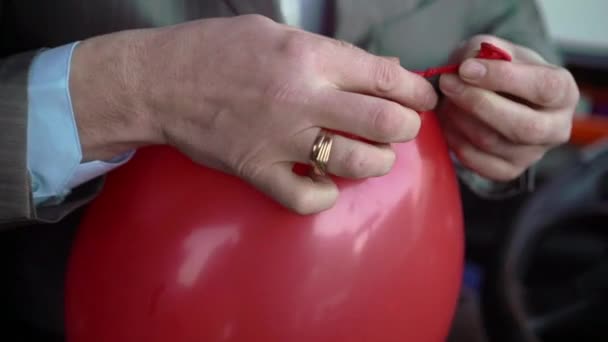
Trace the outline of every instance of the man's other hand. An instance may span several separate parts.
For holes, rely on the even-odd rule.
[[[463,165],[482,176],[497,181],[508,181],[516,178],[537,161],[551,148],[568,141],[575,107],[579,98],[579,91],[573,76],[563,68],[549,64],[538,54],[528,49],[491,36],[476,36],[455,54],[462,63],[458,75],[443,75],[440,80],[440,87],[445,96],[438,111],[449,146]],[[485,41],[491,43],[510,53],[513,58],[512,62],[477,59],[473,58],[480,43]]]

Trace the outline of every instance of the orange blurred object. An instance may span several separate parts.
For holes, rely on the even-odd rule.
[[[399,157],[393,169],[387,176],[360,181],[337,180],[341,193],[338,203],[331,209],[316,215],[300,216],[288,211],[238,179],[197,165],[173,149],[162,147],[151,147],[140,150],[131,162],[109,175],[103,192],[94,202],[84,217],[70,260],[66,293],[67,342],[82,342],[291,341],[433,341],[443,341],[448,334],[460,289],[463,266],[463,224],[457,180],[434,113],[422,113],[422,131],[415,141],[394,146]]]
[[[587,117],[574,117],[570,141],[574,145],[584,146],[592,144],[603,139],[608,139],[608,118],[600,116],[596,116],[592,115]]]

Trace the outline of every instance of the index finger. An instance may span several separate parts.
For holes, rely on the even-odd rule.
[[[373,55],[363,50],[344,43],[333,43],[334,47],[327,50],[328,55],[323,60],[323,69],[331,82],[340,89],[344,91],[355,92],[385,98],[417,111],[424,111],[432,109],[437,104],[437,95],[431,83],[422,77],[406,70],[397,63],[386,58]]]
[[[550,108],[560,108],[573,104],[576,100],[576,91],[571,91],[575,80],[567,70],[549,65],[539,65],[533,64],[511,63],[500,61],[473,59],[469,59],[461,65],[459,73],[464,81],[482,88],[513,95],[537,105]]]

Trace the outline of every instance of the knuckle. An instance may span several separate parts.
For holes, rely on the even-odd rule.
[[[517,142],[525,144],[543,144],[548,141],[550,129],[549,128],[548,121],[541,118],[535,118],[527,120],[522,120],[520,127],[516,136]]]
[[[498,81],[502,84],[508,85],[513,84],[516,80],[516,73],[512,63],[497,63],[492,66],[496,72]]]
[[[567,142],[571,139],[572,127],[572,118],[568,117],[561,126],[559,130],[557,131],[556,136],[555,143],[558,144],[562,144]]]
[[[378,106],[373,113],[372,117],[375,134],[379,140],[383,142],[404,141],[408,141],[415,138],[418,134],[421,127],[421,120],[418,114],[403,107],[395,103],[388,102],[384,105]]]
[[[562,102],[568,90],[569,78],[569,73],[563,69],[551,69],[542,72],[538,83],[538,101],[543,104],[550,106]]]
[[[569,92],[570,96],[570,104],[574,106],[575,105],[579,102],[581,96],[579,87],[573,75],[568,71],[567,70],[569,82],[568,80],[568,82],[569,86],[567,91]]]
[[[501,142],[501,138],[497,133],[487,130],[477,130],[477,142],[482,150],[489,151],[495,151]]]
[[[373,109],[371,117],[372,117],[372,123],[376,136],[382,140],[388,140],[398,134],[401,123],[399,121],[399,117],[398,113],[401,108],[396,108],[398,105],[387,102],[378,105]]]
[[[569,105],[573,105],[577,104],[580,99],[580,91],[577,83],[574,77],[570,71],[562,67],[558,69],[562,79],[563,85],[563,91],[562,95],[566,101],[565,102]]]
[[[343,161],[342,161],[345,172],[347,176],[356,178],[365,176],[370,174],[370,160],[367,156],[365,152],[362,148],[354,146],[348,150],[344,157]]]
[[[415,98],[421,109],[426,110],[433,108],[437,105],[438,99],[434,89],[430,83],[425,82],[421,84],[417,84],[413,89],[414,95],[415,93]]]
[[[519,154],[520,156],[521,157],[514,161],[517,166],[519,166],[522,170],[527,168],[536,163],[542,159],[544,155],[544,150],[535,149],[535,150],[525,153],[523,152]]]
[[[242,20],[246,20],[249,24],[254,25],[258,25],[274,23],[274,21],[267,17],[259,14],[245,14],[247,15],[242,15],[241,18]]]
[[[374,63],[371,69],[372,74],[372,78],[374,82],[374,87],[377,92],[382,93],[388,93],[395,89],[398,85],[398,73],[396,69],[396,65],[388,61],[381,59],[377,59]]]
[[[334,40],[330,40],[335,44],[335,46],[339,48],[354,49],[358,49],[355,45],[349,42],[339,39],[332,39]]]
[[[569,141],[571,137],[572,131],[572,119],[569,115],[562,118],[555,124],[555,129],[553,129],[550,139],[547,143],[551,145],[560,145]]]
[[[489,97],[478,91],[472,90],[465,90],[465,92],[463,95],[463,103],[468,104],[471,112],[478,115],[482,115],[489,112],[494,112],[494,104]]]
[[[285,56],[286,61],[294,64],[301,68],[303,63],[307,63],[312,57],[314,50],[310,40],[306,35],[298,31],[289,31],[285,33],[280,49]]]
[[[470,158],[472,150],[470,146],[467,144],[461,141],[456,141],[451,143],[451,147],[455,155],[457,156],[458,160],[468,167],[472,167],[475,165],[471,165],[471,158]]]
[[[498,181],[510,181],[516,179],[524,170],[524,168],[516,165],[508,164],[498,170],[497,170],[495,175]]]

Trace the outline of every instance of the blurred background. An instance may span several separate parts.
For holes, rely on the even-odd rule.
[[[582,100],[579,108],[578,119],[573,131],[573,142],[577,145],[586,145],[606,136],[606,121],[608,113],[608,21],[606,15],[608,11],[608,1],[602,0],[588,0],[576,2],[572,1],[537,0],[544,14],[549,32],[562,52],[566,65],[574,74],[582,91]]]

